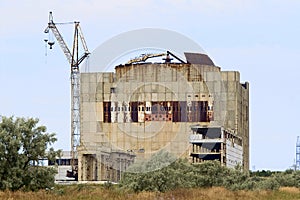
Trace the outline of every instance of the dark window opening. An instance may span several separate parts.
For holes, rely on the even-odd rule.
[[[116,88],[110,88],[110,93],[116,93]]]

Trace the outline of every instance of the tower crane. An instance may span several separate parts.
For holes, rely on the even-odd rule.
[[[59,31],[56,24],[68,24],[66,23],[54,23],[52,13],[51,11],[49,14],[49,21],[47,26],[44,32],[48,34],[51,30],[67,59],[70,64],[71,74],[71,157],[72,157],[71,161],[72,171],[68,171],[67,174],[68,177],[74,177],[76,181],[78,178],[78,161],[76,164],[75,159],[77,152],[77,148],[80,144],[80,74],[79,67],[80,63],[86,59],[90,53],[89,52],[78,21],[72,22],[74,25],[74,34],[72,52],[71,52]],[[80,57],[79,54],[79,39],[80,37],[82,47],[84,52]],[[48,46],[49,44],[51,50],[55,42],[53,41],[48,41]]]

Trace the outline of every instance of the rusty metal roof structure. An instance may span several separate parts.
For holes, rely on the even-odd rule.
[[[185,58],[186,56],[187,63],[194,64],[211,65],[215,66],[213,62],[208,55],[199,53],[192,53],[184,52]]]

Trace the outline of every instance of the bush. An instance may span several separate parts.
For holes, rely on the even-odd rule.
[[[50,188],[54,187],[54,183],[55,179],[54,178],[54,174],[57,173],[56,169],[55,169],[51,167],[34,166],[30,167],[24,176],[23,182],[24,186],[24,188],[23,189],[27,191],[36,191],[41,189]]]
[[[266,178],[259,182],[258,181],[257,189],[266,190],[275,190],[279,189],[280,185],[276,180],[276,179],[272,177],[270,178]]]
[[[174,157],[166,152],[159,152],[153,156],[146,162],[141,163],[133,165],[129,171],[123,174],[120,185],[125,188],[129,189],[136,192],[141,191],[153,191],[164,192],[168,190],[172,190],[176,188],[183,187],[194,187],[195,183],[188,180],[194,178],[193,167],[185,160],[179,160],[174,162]],[[166,163],[162,161],[165,161],[163,158],[169,158]],[[139,172],[134,174],[133,171]]]
[[[224,177],[231,176],[232,171],[229,170],[225,167],[221,166],[218,161],[208,161],[203,163],[197,164],[191,164],[186,160],[179,159],[167,166],[156,170],[148,172],[140,173],[133,173],[128,172],[124,173],[120,185],[122,187],[136,192],[143,191],[153,191],[164,192],[169,190],[173,190],[179,188],[208,187],[217,186],[224,186]],[[160,152],[155,155],[147,162],[142,164],[145,166],[139,166],[135,165],[134,167],[140,169],[151,169],[153,165],[153,160],[155,166],[162,166],[165,164],[160,164],[156,161],[163,160],[159,158],[163,155],[167,154]]]
[[[148,162],[143,163],[144,166],[134,166],[140,169],[149,169],[154,168],[151,166],[166,166],[153,171],[147,172],[147,170],[143,173],[130,173],[128,172],[124,173],[120,185],[122,187],[136,192],[145,191],[154,191],[163,192],[180,188],[210,187],[219,186],[232,190],[277,190],[280,186],[296,187],[300,187],[300,171],[294,171],[288,170],[284,172],[276,172],[266,171],[251,173],[243,171],[241,166],[238,166],[234,169],[225,167],[220,165],[220,162],[216,161],[208,161],[197,164],[192,164],[185,160],[180,159],[167,166],[163,163],[161,164],[158,162],[164,160],[161,158],[169,154],[165,152],[160,152],[152,157]]]

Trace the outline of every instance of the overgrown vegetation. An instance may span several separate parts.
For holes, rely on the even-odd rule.
[[[168,152],[160,151],[146,162],[134,163],[127,172],[123,174],[120,184],[116,185],[109,183],[102,185],[82,185],[64,186],[54,185],[54,179],[55,169],[36,165],[42,157],[54,161],[60,152],[48,147],[56,141],[55,134],[46,132],[46,126],[37,126],[39,120],[31,118],[27,119],[23,118],[3,117],[0,123],[0,189],[7,192],[0,192],[0,199],[8,197],[15,199],[34,199],[32,193],[28,192],[25,193],[20,191],[36,191],[36,196],[40,198],[63,199],[146,199],[160,198],[193,199],[205,199],[204,197],[214,198],[214,192],[218,192],[222,191],[224,193],[221,199],[230,199],[236,195],[240,195],[239,199],[248,199],[259,192],[264,191],[274,196],[270,199],[300,199],[300,171],[288,170],[284,172],[259,171],[255,172],[244,172],[239,165],[234,169],[228,168],[220,165],[219,161],[209,161],[198,164],[192,164],[182,158],[178,160]],[[278,188],[286,188],[289,192],[283,192]],[[211,192],[211,196],[207,195],[205,191]],[[281,198],[276,198],[278,193]],[[17,197],[13,196],[18,193]],[[25,196],[30,193],[29,197]]]
[[[56,169],[43,167],[38,165],[39,160],[42,159],[54,160],[60,153],[60,151],[56,151],[52,148],[47,150],[48,146],[52,144],[57,140],[54,133],[46,133],[46,126],[37,126],[39,120],[31,118],[25,119],[26,118],[2,117],[0,124],[0,190],[10,190],[14,191],[19,189],[35,191],[41,189],[54,186],[54,177]]]
[[[195,188],[224,187],[231,190],[276,190],[280,187],[300,187],[300,172],[296,171],[288,170],[284,172],[269,173],[268,175],[256,173],[243,172],[240,166],[238,166],[234,169],[221,166],[218,161],[209,161],[198,164],[191,164],[186,160],[179,159],[167,166],[153,171],[146,171],[143,173],[132,173],[136,170],[130,170],[131,172],[124,173],[120,185],[124,189],[136,192],[149,191],[164,192],[181,188]],[[142,163],[149,168],[153,165],[157,166],[157,162],[152,161],[163,160],[160,156],[169,157],[168,153],[160,153],[157,154],[146,163]],[[134,168],[144,168],[140,166],[134,166]]]

